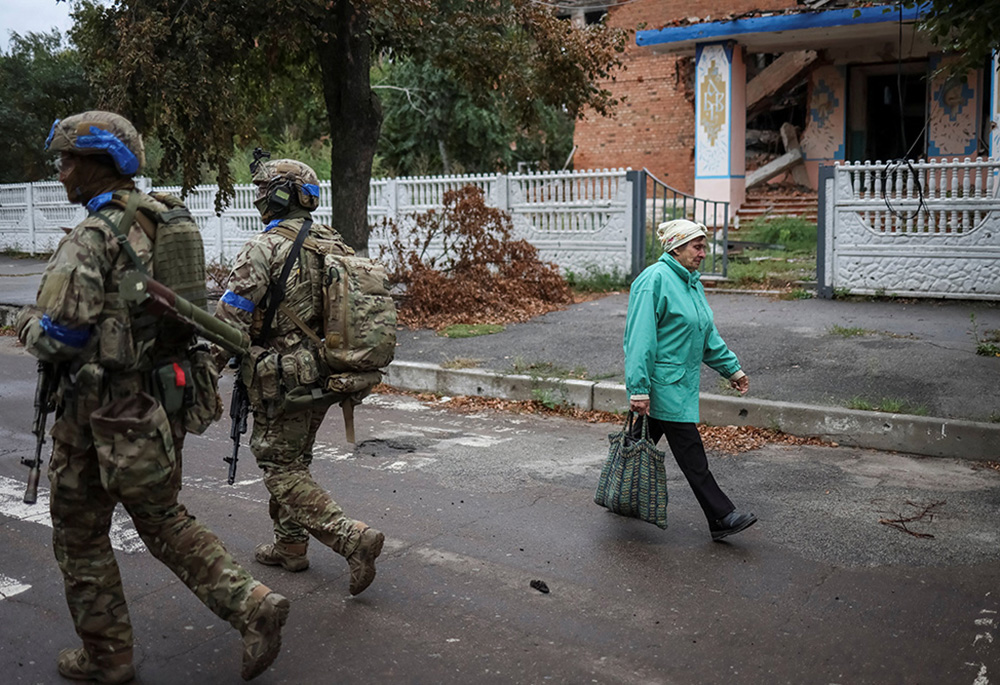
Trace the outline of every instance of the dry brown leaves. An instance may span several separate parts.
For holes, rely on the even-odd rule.
[[[1000,462],[996,461],[990,461],[985,461],[973,462],[972,468],[976,470],[987,469],[994,470],[1000,472]]]
[[[537,401],[518,401],[476,396],[458,396],[444,400],[436,394],[405,391],[381,383],[373,391],[383,394],[394,394],[411,396],[421,401],[463,413],[473,413],[487,410],[525,414],[566,417],[596,423],[624,424],[624,417],[617,413],[581,409],[564,406],[549,408]],[[811,445],[836,446],[836,443],[825,442],[816,438],[804,438],[785,434],[775,430],[754,427],[720,426],[699,425],[699,431],[707,450],[734,455],[757,449],[768,444]]]
[[[573,301],[571,292],[556,265],[539,260],[536,248],[523,239],[514,239],[511,215],[486,205],[481,190],[469,186],[445,193],[443,210],[417,215],[411,228],[405,229],[390,221],[386,225],[388,245],[380,250],[380,258],[390,264],[390,282],[406,290],[398,305],[398,320],[403,326],[439,329],[455,324],[503,324],[521,322],[564,307]]]

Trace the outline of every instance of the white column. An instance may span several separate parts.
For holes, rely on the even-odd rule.
[[[743,201],[745,193],[746,76],[742,45],[731,42],[698,44],[695,75],[696,85],[695,196],[704,199],[729,202],[731,216]]]

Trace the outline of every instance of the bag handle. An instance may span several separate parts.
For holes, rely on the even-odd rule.
[[[640,439],[648,441],[649,439],[648,414],[639,415],[630,408],[626,417],[626,421],[624,429],[627,436],[631,436],[631,430],[638,415],[641,422],[641,435]]]

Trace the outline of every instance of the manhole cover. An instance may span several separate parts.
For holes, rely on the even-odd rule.
[[[383,458],[388,457],[393,457],[403,454],[413,453],[421,447],[417,440],[413,439],[370,439],[362,442],[357,445],[354,452],[358,456],[367,456]]]

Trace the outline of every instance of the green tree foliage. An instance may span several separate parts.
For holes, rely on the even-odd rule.
[[[255,142],[262,112],[286,117],[301,126],[315,126],[329,135],[334,223],[351,246],[366,249],[369,229],[366,214],[370,175],[382,121],[382,107],[370,80],[371,57],[430,64],[445,71],[483,103],[498,96],[523,128],[538,127],[539,104],[560,107],[573,119],[589,106],[599,115],[609,114],[618,103],[612,93],[599,85],[621,67],[626,33],[599,24],[576,29],[555,17],[550,5],[526,0],[273,0],[249,4],[240,0],[113,0],[104,6],[91,0],[73,0],[76,25],[72,34],[98,84],[102,105],[128,115],[145,133],[154,135],[163,147],[163,171],[180,170],[185,187],[200,182],[203,168],[211,168],[222,191],[219,202],[227,202],[234,178],[229,162],[235,149]],[[304,88],[318,88],[323,97],[325,121],[298,109]]]
[[[932,0],[918,3],[911,0],[906,0],[899,4],[907,8],[922,6],[922,17],[919,23],[920,28],[931,35],[935,44],[941,47],[945,52],[959,56],[960,60],[951,67],[957,73],[970,69],[979,69],[991,58],[993,51],[1000,50],[1000,0]]]
[[[45,135],[54,120],[72,112],[85,110],[91,103],[90,88],[77,52],[64,46],[60,32],[54,30],[49,33],[12,34],[8,53],[0,52],[0,113],[0,146],[3,150],[0,160],[0,182],[10,183],[42,180],[53,177],[52,156],[43,149]]]
[[[531,125],[521,125],[521,114],[510,112],[506,102],[496,92],[480,97],[449,72],[427,63],[417,63],[411,60],[395,63],[386,60],[377,72],[376,87],[383,105],[384,121],[378,150],[387,168],[396,175],[474,173],[516,170],[518,162],[526,162],[544,169],[561,168],[572,149],[573,120],[561,107],[535,102]]]

